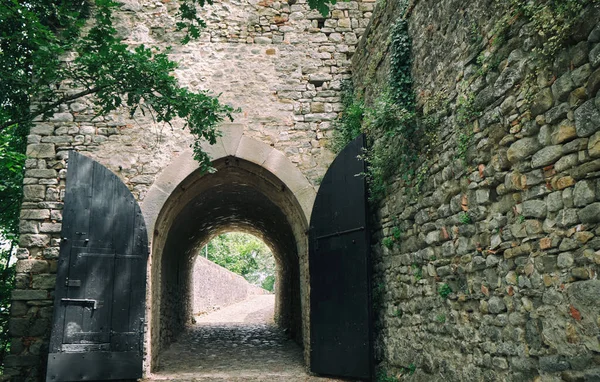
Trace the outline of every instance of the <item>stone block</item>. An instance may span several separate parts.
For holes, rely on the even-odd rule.
[[[134,184],[143,184],[150,185],[153,183],[155,176],[153,175],[139,175],[130,179],[130,182]]]
[[[533,155],[531,162],[532,168],[537,168],[547,166],[557,161],[562,155],[562,146],[558,145],[551,146],[545,147],[540,150]]]
[[[46,259],[56,259],[59,257],[60,249],[57,247],[52,247],[50,248],[45,248],[43,251],[43,257]]]
[[[29,301],[40,300],[45,300],[49,299],[48,291],[44,290],[24,289],[14,289],[11,296],[13,300],[25,300]]]
[[[22,234],[19,238],[19,245],[23,247],[45,247],[49,245],[50,241],[50,236],[42,234]]]
[[[59,145],[66,145],[71,143],[75,139],[71,136],[67,135],[63,135],[59,136],[51,136],[43,137],[41,141],[44,143],[53,143]]]
[[[551,183],[553,188],[559,190],[561,190],[570,187],[575,184],[575,179],[574,179],[570,176],[563,176],[565,177],[554,178]]]
[[[73,120],[73,116],[71,113],[59,112],[61,113],[56,113],[49,118],[49,121],[54,122],[72,122]]]
[[[545,119],[546,123],[550,124],[554,124],[567,116],[567,115],[570,110],[569,104],[565,102],[560,104],[557,106],[552,108],[545,113]]]
[[[25,185],[23,188],[23,200],[26,201],[41,201],[44,199],[45,191],[45,186],[43,185]]]
[[[30,325],[29,329],[28,330],[28,335],[34,337],[40,337],[51,330],[50,320],[48,319],[42,318],[38,318],[33,321]]]
[[[595,202],[579,210],[578,215],[582,223],[600,223],[600,202]]]
[[[588,137],[594,134],[600,127],[600,113],[596,107],[593,100],[589,100],[576,109],[574,113],[576,130],[579,137]]]
[[[54,158],[56,153],[55,152],[55,145],[50,143],[43,143],[39,144],[28,144],[26,151],[26,155],[31,158]]]
[[[40,227],[40,232],[45,233],[59,233],[61,232],[62,224],[60,223],[42,223]]]
[[[556,221],[558,226],[562,228],[567,228],[577,224],[579,222],[578,211],[579,210],[571,208],[567,208],[559,211],[557,215]]]
[[[585,64],[571,72],[571,79],[572,79],[575,86],[579,87],[584,85],[587,79],[588,79],[592,72],[591,66],[589,64]]]
[[[575,87],[575,85],[571,77],[571,73],[567,72],[558,78],[557,79],[552,86],[552,93],[555,99],[561,102],[565,101],[570,93]]]
[[[504,302],[501,298],[495,296],[490,298],[488,302],[488,309],[490,313],[494,314],[498,314],[506,311],[507,310],[506,306]]]
[[[530,109],[532,117],[535,117],[546,112],[553,106],[554,102],[554,97],[551,88],[545,88],[540,91],[535,97],[533,101]]]
[[[579,162],[578,159],[578,154],[576,153],[572,153],[574,154],[569,154],[562,157],[554,164],[554,167],[555,171],[559,173],[567,170],[571,168],[576,166]]]
[[[507,151],[507,157],[510,162],[514,163],[519,161],[537,152],[541,147],[541,146],[537,138],[527,137],[529,138],[523,138],[515,142],[511,145]]]
[[[54,131],[54,126],[49,124],[40,123],[38,122],[33,125],[30,130],[30,134],[40,135],[52,135]]]
[[[29,259],[25,259],[17,261],[16,266],[16,273],[43,273],[48,271],[49,267],[48,262],[43,260]]]
[[[589,54],[589,58],[590,64],[594,67],[596,67],[600,65],[600,44],[595,44],[595,46],[590,50]]]
[[[57,171],[53,169],[27,169],[25,172],[25,177],[38,178],[56,178],[58,175]]]
[[[546,199],[547,210],[550,212],[555,212],[560,210],[564,207],[563,206],[562,192],[556,192],[550,193]]]
[[[19,231],[21,234],[28,233],[39,233],[39,226],[38,222],[29,220],[21,220],[19,226]]]
[[[577,207],[584,207],[589,204],[594,202],[596,198],[595,189],[595,184],[591,181],[580,181],[576,183],[573,191],[574,205]]]
[[[565,120],[560,123],[558,127],[553,131],[552,136],[552,144],[560,144],[577,138],[577,134],[575,124],[569,120]]]
[[[522,209],[523,216],[527,217],[540,218],[545,218],[547,211],[547,207],[545,202],[541,200],[528,200],[522,203]]]
[[[587,95],[592,98],[595,97],[600,89],[600,68],[599,68],[590,75],[588,81],[586,89],[587,91]]]

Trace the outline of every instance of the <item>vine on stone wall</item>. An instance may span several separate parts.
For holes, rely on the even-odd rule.
[[[337,154],[350,142],[362,132],[362,123],[365,109],[363,100],[359,97],[355,96],[353,85],[349,79],[342,82],[341,90],[341,101],[343,108],[343,112],[333,125],[333,133],[329,148]]]
[[[408,26],[405,19],[401,19],[393,26],[390,37],[390,67],[388,88],[382,91],[371,108],[366,110],[363,127],[372,144],[367,153],[367,177],[370,187],[370,196],[372,201],[377,201],[385,195],[387,187],[396,174],[402,174],[403,180],[408,182],[414,178],[416,173],[415,168],[422,142],[416,117],[415,100],[411,71],[412,64],[411,51],[411,41],[408,31]]]

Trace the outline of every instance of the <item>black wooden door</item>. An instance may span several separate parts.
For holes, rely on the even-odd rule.
[[[366,186],[364,177],[365,163],[359,158],[364,146],[364,136],[361,135],[348,145],[338,156],[328,170],[320,186],[312,212],[309,235],[310,303],[311,370],[318,374],[364,379],[370,379],[372,375],[372,326],[370,302],[370,280],[369,239],[367,223]]]
[[[115,174],[91,159],[72,151],[69,155],[59,261],[58,265],[54,315],[48,360],[47,381],[65,381],[135,379],[142,376],[143,342],[143,332],[145,312],[146,266],[148,254],[148,244],[144,220],[139,207],[132,194]]]

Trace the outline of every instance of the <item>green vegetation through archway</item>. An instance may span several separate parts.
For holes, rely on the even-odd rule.
[[[242,276],[250,283],[271,292],[274,292],[276,276],[275,261],[272,253],[268,246],[260,239],[252,235],[240,232],[229,232],[215,236],[202,250],[200,255],[233,272]]]

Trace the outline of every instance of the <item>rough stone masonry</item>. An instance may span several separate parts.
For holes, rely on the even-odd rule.
[[[525,18],[512,24],[501,43],[492,40],[509,2],[441,0],[412,1],[406,13],[399,1],[379,5],[352,61],[355,87],[367,94],[367,103],[377,97],[376,86],[383,87],[388,82],[390,25],[406,14],[413,56],[412,74],[419,112],[440,118],[431,156],[423,155],[425,173],[422,191],[415,197],[401,180],[395,181],[388,196],[376,207],[377,243],[374,247],[375,287],[378,304],[376,352],[383,374],[413,381],[600,381],[600,183],[600,8],[591,4],[577,17],[567,43],[546,67],[534,66],[533,50],[545,41]],[[466,129],[458,124],[461,98],[473,100],[472,108],[481,112],[465,127],[472,136],[465,158],[459,157],[459,135]],[[501,57],[495,68],[485,72],[480,66],[491,53]],[[388,247],[383,244],[385,239],[392,240],[399,230],[401,238]]]
[[[497,69],[477,77],[476,59],[503,10],[499,1],[422,0],[413,2],[408,19],[413,45],[415,90],[421,107],[440,92],[448,102],[440,111],[439,137],[419,199],[410,197],[399,180],[376,210],[374,257],[377,290],[382,291],[377,320],[377,357],[385,371],[409,380],[488,381],[592,381],[600,379],[600,281],[596,280],[600,262],[600,35],[600,12],[594,7],[585,10],[569,44],[544,73],[533,77],[536,90],[528,103],[529,54],[538,39],[529,23],[515,24],[503,48],[509,52]],[[345,2],[335,5],[330,18],[323,19],[303,2],[251,1],[224,1],[207,8],[208,29],[203,41],[179,48],[172,26],[175,2],[125,1],[118,19],[119,31],[131,44],[174,45],[172,57],[182,64],[176,74],[191,89],[213,89],[223,100],[243,109],[232,127],[283,152],[315,186],[333,157],[322,144],[341,108],[339,100],[340,79],[350,77],[351,61],[355,86],[371,92],[385,81],[389,58],[386,44],[391,24],[402,15],[398,2],[380,2],[367,29],[374,2]],[[19,380],[36,380],[42,373],[49,332],[64,187],[66,153],[71,147],[85,152],[118,174],[141,202],[157,173],[190,144],[190,137],[178,125],[171,129],[139,116],[132,121],[119,114],[92,120],[95,106],[87,99],[62,106],[52,119],[35,123],[29,141],[21,230],[22,234],[10,326],[13,341],[5,372]],[[457,94],[469,90],[482,114],[475,121],[466,167],[456,156],[458,134],[455,128]],[[381,244],[397,225],[402,231],[402,239],[390,249]],[[471,41],[473,25],[484,38],[482,47]],[[438,292],[444,284],[452,291],[445,299]]]

